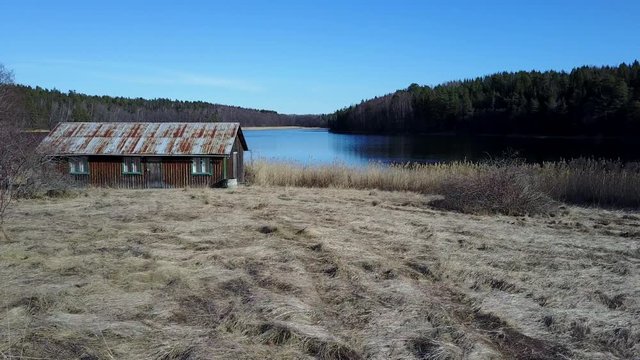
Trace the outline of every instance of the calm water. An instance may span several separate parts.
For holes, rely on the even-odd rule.
[[[350,165],[362,165],[371,162],[433,162],[459,160],[480,160],[499,157],[508,152],[517,151],[519,156],[533,162],[573,158],[582,156],[586,157],[607,158],[633,161],[640,160],[640,139],[618,139],[604,138],[598,139],[576,138],[520,137],[505,137],[483,136],[478,137],[433,135],[359,135],[333,134],[324,129],[279,129],[275,130],[243,130],[251,152],[247,158],[256,160],[261,158],[300,162],[306,164],[341,162]]]

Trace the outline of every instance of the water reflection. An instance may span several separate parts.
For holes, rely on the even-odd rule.
[[[424,163],[459,160],[479,160],[500,157],[507,153],[516,152],[528,161],[535,162],[581,157],[591,157],[640,161],[640,139],[515,137],[423,135],[358,135],[334,134],[322,129],[278,129],[276,130],[245,130],[245,135],[251,151],[250,159],[265,158],[300,162],[307,164],[340,162],[351,165],[362,165],[372,161],[388,163],[393,162],[420,162]]]

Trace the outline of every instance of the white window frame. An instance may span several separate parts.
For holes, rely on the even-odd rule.
[[[122,171],[124,175],[138,175],[142,174],[142,163],[140,157],[123,157],[122,166]]]
[[[84,175],[89,174],[89,165],[87,157],[70,157],[68,161],[69,163],[69,168],[70,174],[77,175]]]
[[[205,157],[193,157],[191,165],[191,175],[212,175],[212,163],[211,158]]]

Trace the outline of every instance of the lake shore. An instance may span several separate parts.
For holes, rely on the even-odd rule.
[[[242,127],[243,130],[249,130],[253,131],[262,130],[292,130],[296,129],[301,130],[299,129],[305,130],[303,129],[316,130],[328,130],[328,128],[318,127],[313,127],[293,126],[251,126],[247,127]]]
[[[541,164],[530,164],[510,159],[485,162],[462,161],[428,164],[406,163],[388,165],[375,163],[357,167],[339,163],[310,165],[293,162],[256,160],[247,165],[247,179],[254,184],[265,186],[287,186],[321,188],[374,189],[392,191],[410,191],[429,194],[444,193],[460,198],[461,202],[472,203],[477,200],[482,208],[491,209],[503,201],[516,207],[526,204],[529,196],[542,196],[554,201],[589,206],[630,209],[640,209],[640,164],[580,158],[568,161],[548,162]],[[500,211],[509,213],[512,209],[508,206]],[[483,204],[484,199],[492,203]]]
[[[636,213],[571,207],[554,217],[477,216],[439,210],[429,205],[435,197],[408,192],[282,187],[243,186],[236,189],[115,190],[92,188],[73,197],[22,200],[11,210],[5,226],[10,240],[0,241],[0,268],[4,309],[0,314],[0,348],[3,354],[37,358],[241,358],[245,359],[318,357],[323,359],[422,358],[426,350],[451,358],[469,357],[505,359],[534,357],[540,359],[571,358],[611,359],[628,358],[639,352],[640,296],[637,262],[640,255],[636,239],[627,235],[637,231],[640,219]]]
[[[636,141],[640,140],[640,136],[606,135],[594,135],[582,134],[568,135],[546,134],[540,134],[494,133],[467,133],[445,132],[375,132],[357,131],[335,130],[329,128],[325,128],[330,132],[335,134],[350,135],[392,136],[407,136],[438,137],[487,138],[503,138],[526,139],[565,139],[570,140],[575,139],[579,140],[620,139],[631,141]]]

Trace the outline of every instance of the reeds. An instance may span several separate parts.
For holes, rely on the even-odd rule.
[[[490,195],[521,196],[539,203],[542,195],[554,200],[575,204],[622,208],[640,208],[640,164],[617,161],[580,158],[570,161],[548,162],[541,164],[529,164],[514,160],[505,160],[482,163],[465,161],[433,164],[403,164],[387,165],[376,163],[363,167],[351,167],[338,163],[312,166],[286,162],[255,161],[247,166],[247,178],[249,183],[259,185],[303,187],[369,189],[440,194],[450,198],[468,195],[474,189],[476,195],[483,195],[483,187],[494,191]],[[460,198],[456,201],[464,202],[465,198]]]
[[[620,208],[640,208],[640,163],[635,162],[625,163],[619,161],[588,159],[581,158],[569,161],[547,162],[540,166],[530,166],[533,168],[532,175],[538,182],[541,189],[552,198],[559,201],[576,204]]]
[[[473,175],[481,170],[483,166],[469,162],[460,162],[444,164],[404,164],[386,165],[378,163],[373,163],[365,167],[351,167],[338,163],[309,166],[286,162],[273,162],[257,161],[250,164],[247,168],[247,178],[250,184],[263,185],[302,187],[372,189],[395,191],[435,192],[443,181],[455,175]]]

